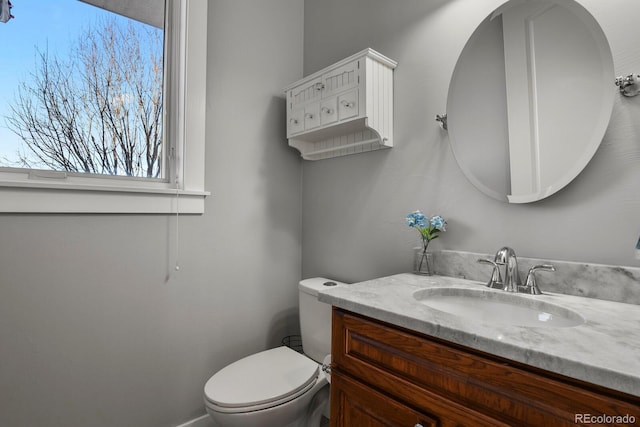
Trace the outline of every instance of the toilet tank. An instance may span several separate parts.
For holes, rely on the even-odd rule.
[[[325,278],[318,277],[302,280],[299,284],[299,298],[300,324],[303,350],[306,355],[321,364],[325,356],[331,353],[331,306],[325,303],[319,302],[317,298],[319,290],[327,289],[331,287],[342,286],[346,284]]]

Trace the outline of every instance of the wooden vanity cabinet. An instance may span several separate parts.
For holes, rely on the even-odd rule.
[[[562,376],[444,341],[339,309],[334,307],[332,327],[331,422],[331,427],[418,426],[446,427],[509,426],[562,426],[595,425],[579,421],[603,415],[635,417],[635,421],[640,423],[640,398]],[[606,423],[606,425],[630,425],[622,423]]]

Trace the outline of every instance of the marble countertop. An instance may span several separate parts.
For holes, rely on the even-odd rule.
[[[488,324],[439,311],[431,308],[413,298],[414,292],[423,289],[441,287],[456,287],[478,289],[487,289],[482,282],[443,276],[421,276],[409,273],[405,273],[320,291],[319,300],[340,308],[455,343],[543,369],[634,395],[640,397],[640,305],[623,303],[554,293],[547,293],[536,296],[519,294],[526,298],[536,298],[577,311],[587,320],[583,325],[565,328],[512,326],[507,319],[497,324]]]

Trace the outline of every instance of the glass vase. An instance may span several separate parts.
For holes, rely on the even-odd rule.
[[[425,275],[430,276],[434,274],[433,265],[433,254],[429,251],[425,249],[421,248],[416,248],[415,252],[414,269],[414,274]]]

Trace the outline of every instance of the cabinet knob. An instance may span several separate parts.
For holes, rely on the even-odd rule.
[[[290,123],[295,125],[298,124],[298,120],[296,119],[292,119],[294,118],[290,119]]]
[[[333,114],[334,110],[330,108],[324,107],[323,106],[322,110],[325,114],[329,114],[327,115]]]
[[[353,108],[355,104],[354,102],[350,101],[343,100],[341,103],[345,108]]]
[[[315,116],[311,113],[308,113],[304,116],[309,119],[313,119],[314,117]]]

